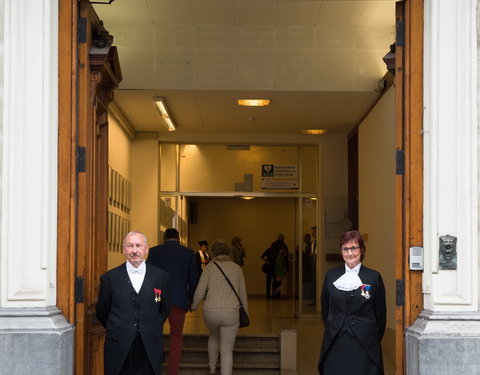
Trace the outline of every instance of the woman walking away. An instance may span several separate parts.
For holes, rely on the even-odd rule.
[[[231,375],[233,366],[233,352],[237,331],[239,327],[239,300],[248,314],[248,302],[244,276],[241,268],[230,259],[230,248],[224,240],[215,240],[211,246],[211,253],[213,258],[203,271],[196,289],[192,305],[192,310],[197,310],[200,303],[203,299],[203,315],[205,323],[209,330],[208,349],[210,374],[216,374],[216,370],[219,354],[221,358],[221,375]],[[238,299],[225,277],[229,279],[239,297]]]
[[[364,375],[384,375],[381,347],[381,341],[385,330],[386,320],[386,310],[385,289],[380,273],[362,265],[366,250],[363,238],[358,231],[349,231],[344,233],[341,242],[341,250],[345,265],[328,271],[325,278],[321,298],[321,310],[325,328],[318,370],[321,375],[355,374]]]

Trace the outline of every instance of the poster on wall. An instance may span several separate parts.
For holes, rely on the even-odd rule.
[[[262,164],[262,182],[261,189],[291,189],[293,190],[298,189],[298,169],[296,165],[284,165],[266,164]]]

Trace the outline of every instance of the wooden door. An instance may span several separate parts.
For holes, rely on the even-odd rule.
[[[107,270],[108,150],[108,106],[113,98],[113,91],[121,81],[121,75],[116,48],[112,46],[113,39],[105,29],[88,0],[60,0],[59,7],[59,190],[58,259],[58,305],[68,320],[75,325],[75,374],[103,374],[103,329],[95,317],[95,305],[98,293],[100,275]]]
[[[396,275],[397,289],[395,319],[396,317],[396,374],[405,374],[405,328],[413,324],[423,307],[422,282],[422,276],[421,271],[410,271],[409,266],[409,251],[410,247],[418,246],[423,247],[423,138],[422,134],[423,112],[423,0],[407,0],[396,3],[397,32],[395,56],[396,129],[397,166],[396,187]]]

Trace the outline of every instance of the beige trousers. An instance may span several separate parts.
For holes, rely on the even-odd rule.
[[[209,364],[210,374],[215,374],[218,358],[220,352],[221,364],[221,375],[231,375],[233,366],[233,350],[237,332],[239,325],[239,312],[237,308],[233,309],[203,309],[204,320],[210,332],[208,343]]]

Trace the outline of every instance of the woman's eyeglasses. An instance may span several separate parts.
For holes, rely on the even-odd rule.
[[[360,248],[361,247],[358,246],[354,247],[343,247],[341,250],[346,253],[348,253],[350,251],[353,253],[357,253]]]

